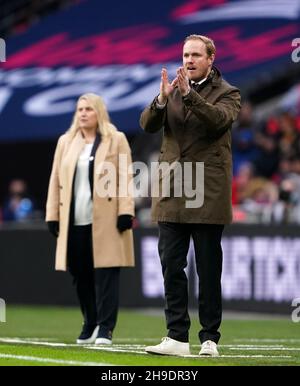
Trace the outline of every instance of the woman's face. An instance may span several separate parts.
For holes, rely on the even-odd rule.
[[[97,116],[95,111],[89,102],[85,99],[82,99],[78,102],[77,107],[77,115],[80,129],[94,130],[92,129],[96,130],[98,125]]]

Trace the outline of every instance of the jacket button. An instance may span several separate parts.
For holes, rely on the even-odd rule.
[[[62,206],[63,206],[63,203],[60,202],[59,205]]]
[[[60,185],[59,188],[62,189],[63,189],[63,186]]]
[[[109,196],[108,201],[111,201],[113,199],[110,197]]]

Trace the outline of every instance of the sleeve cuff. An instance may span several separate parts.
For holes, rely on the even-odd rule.
[[[158,101],[158,97],[156,100],[156,107],[159,109],[164,109],[166,107],[167,103],[167,102],[164,104],[160,104]]]

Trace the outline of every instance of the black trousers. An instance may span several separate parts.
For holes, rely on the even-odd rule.
[[[165,222],[159,222],[159,252],[161,260],[165,291],[165,311],[168,334],[169,337],[182,342],[188,342],[189,336],[190,320],[188,312],[188,281],[184,269],[187,265],[187,255],[191,236],[193,239],[195,251],[196,268],[199,279],[199,291],[198,306],[199,320],[202,328],[199,332],[200,343],[210,339],[218,344],[220,337],[218,330],[220,326],[222,317],[221,277],[222,269],[222,258],[221,239],[224,225],[202,224],[188,224]]]
[[[71,226],[69,231],[68,246],[68,269],[73,277],[79,301],[85,324],[94,325],[101,325],[98,336],[105,337],[109,337],[112,333],[116,325],[119,303],[119,287],[120,267],[104,268],[94,268],[93,262],[92,239],[92,229],[90,224],[85,226]]]

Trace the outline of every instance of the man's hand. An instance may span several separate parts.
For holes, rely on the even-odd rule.
[[[186,96],[190,91],[189,79],[183,67],[181,67],[177,69],[177,73],[178,87],[180,92],[182,96]]]
[[[158,99],[158,103],[163,105],[164,104],[167,102],[167,99],[170,94],[174,89],[177,83],[177,78],[175,78],[172,82],[172,83],[169,82],[167,70],[164,67],[161,72],[160,95],[159,93]]]

